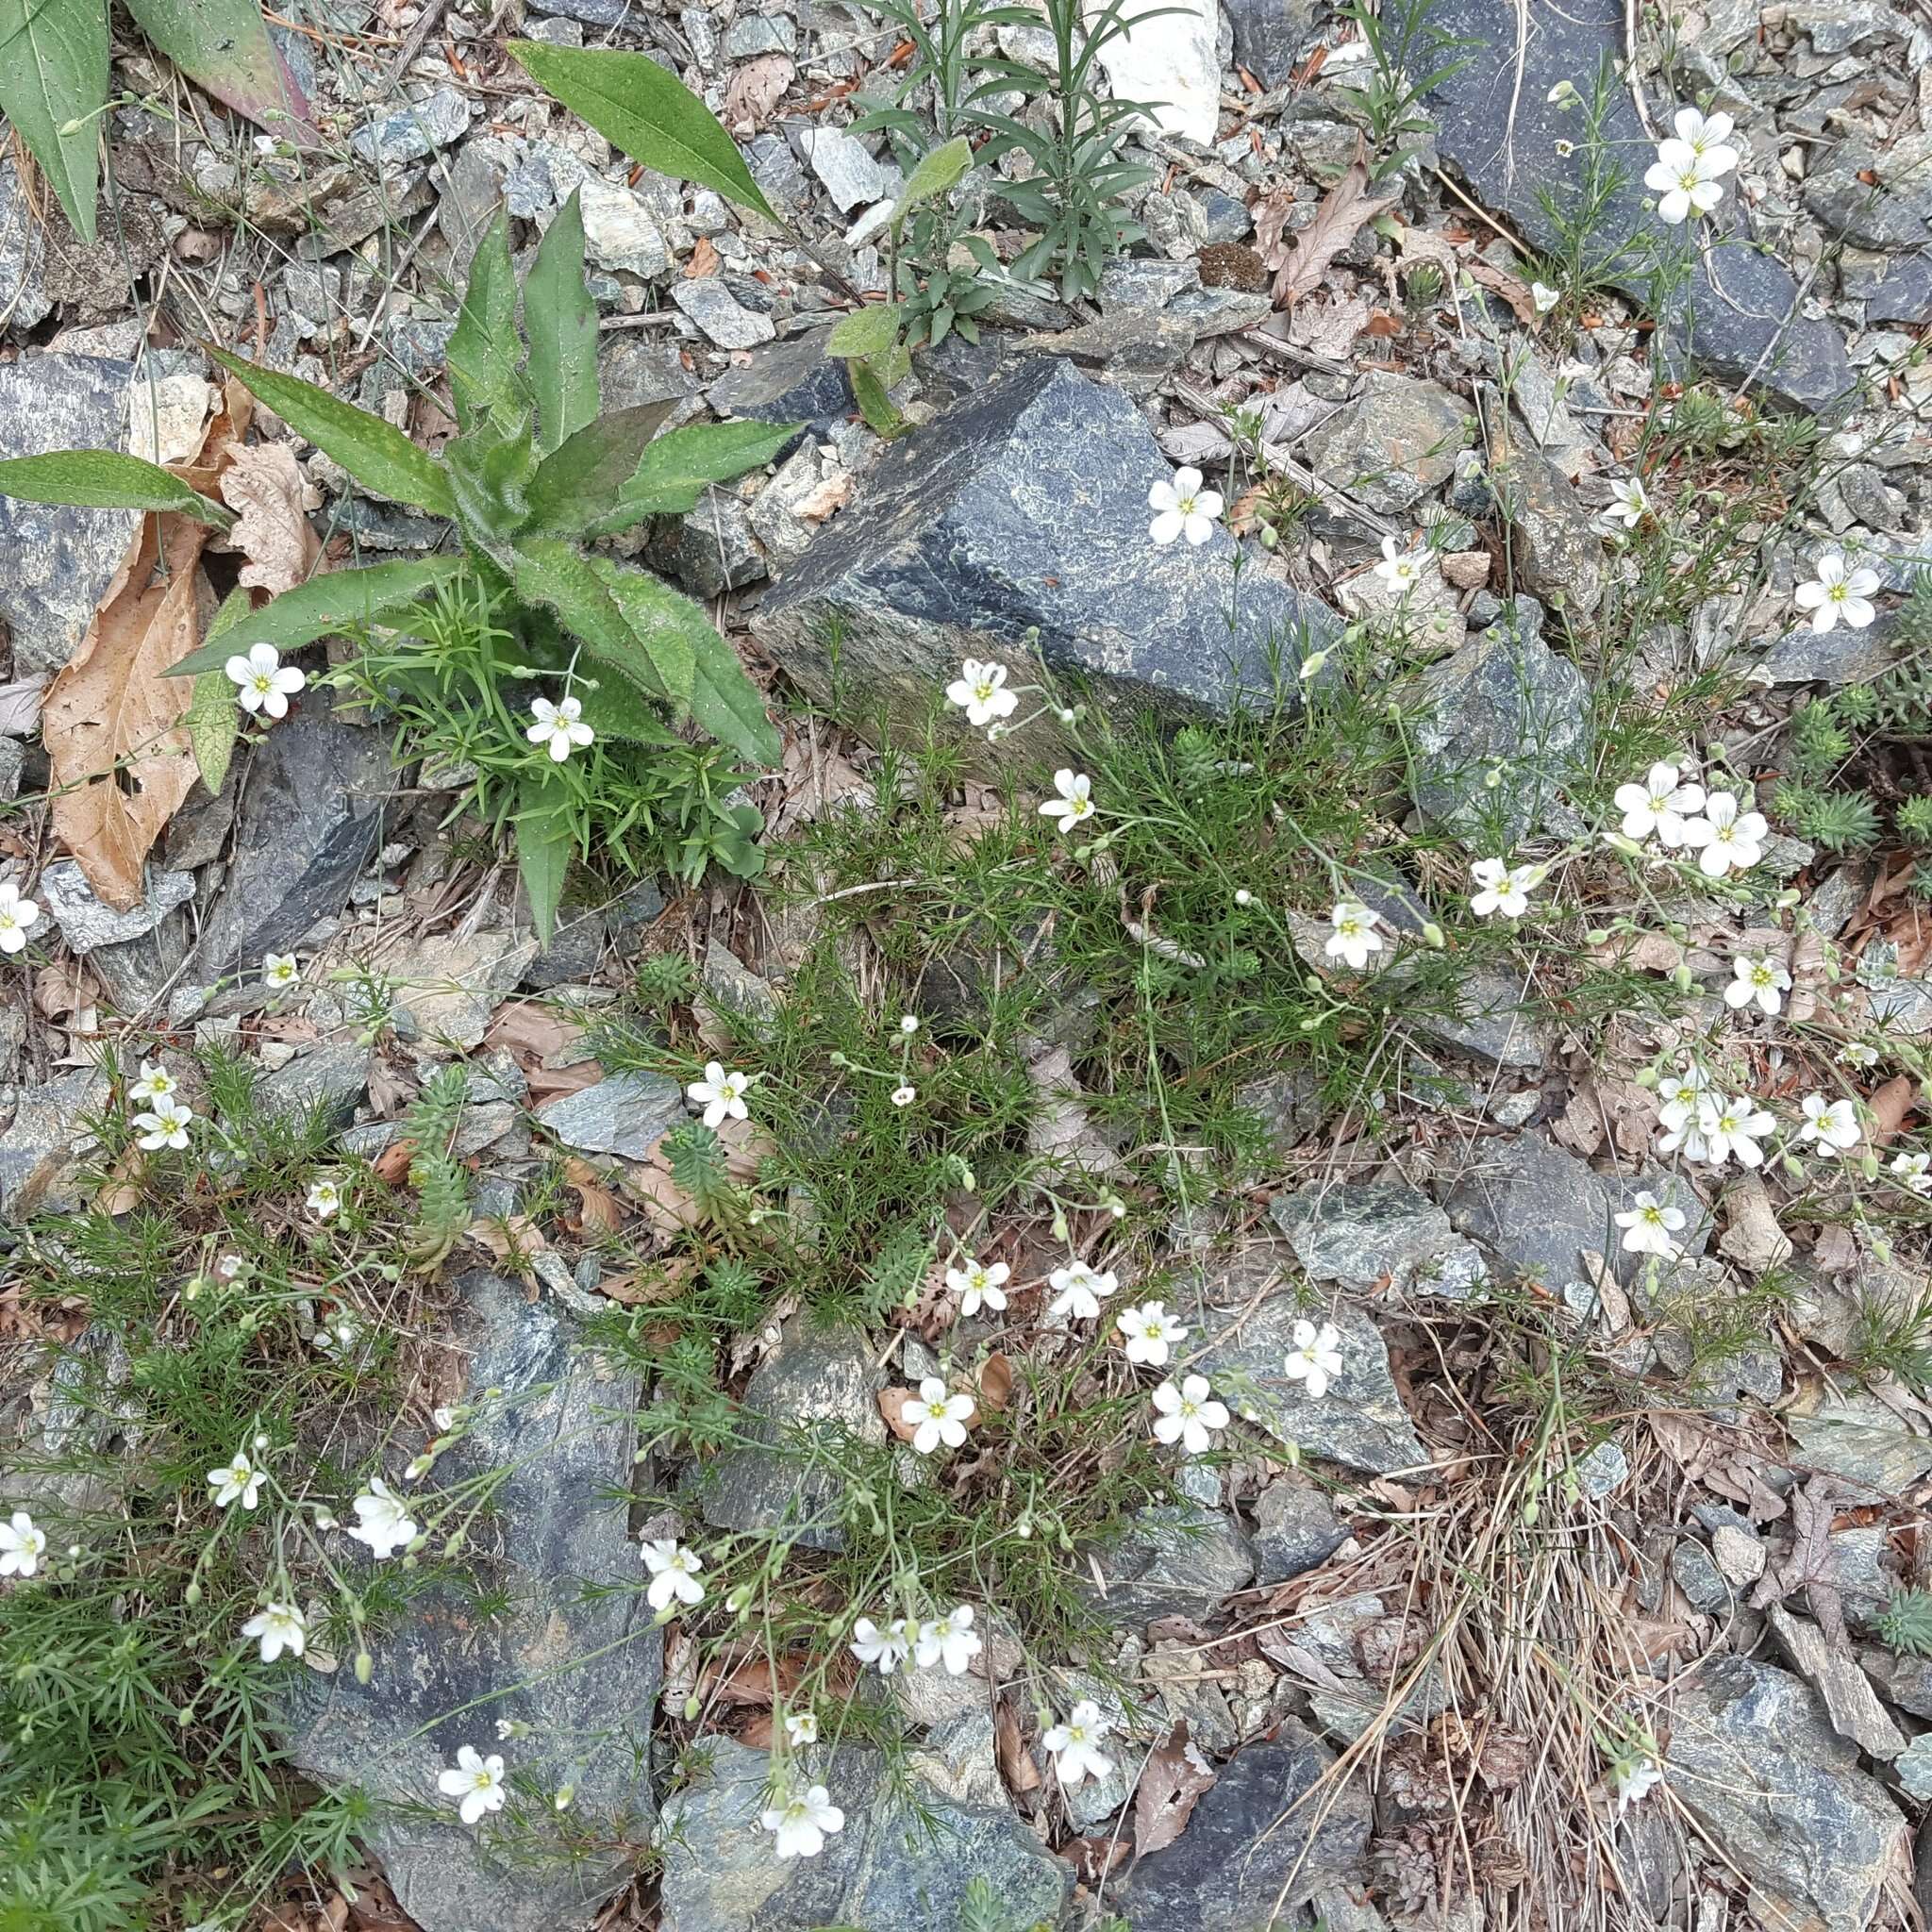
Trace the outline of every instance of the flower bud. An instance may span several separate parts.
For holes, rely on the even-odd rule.
[[[373,1676],[373,1656],[365,1649],[360,1649],[356,1655],[353,1665],[354,1674],[358,1684],[368,1686]]]
[[[1439,924],[1429,922],[1424,924],[1422,929],[1422,936],[1424,941],[1432,950],[1442,950],[1446,943],[1445,934]]]
[[[1608,943],[1611,936],[1608,930],[1601,927],[1596,927],[1588,931],[1585,936],[1586,943],[1595,947],[1602,946]]]
[[[203,1593],[198,1581],[190,1581],[184,1591],[184,1600],[191,1607],[196,1606],[201,1602]]]
[[[683,1707],[683,1716],[688,1721],[694,1722],[700,1714],[702,1707],[701,1701],[694,1695],[687,1697]]]

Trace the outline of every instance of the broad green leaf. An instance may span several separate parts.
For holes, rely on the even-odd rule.
[[[475,251],[465,298],[445,355],[459,425],[468,430],[493,411],[513,412],[520,401],[518,366],[521,349],[516,327],[516,284],[508,246],[507,210],[501,209]]]
[[[99,0],[0,0],[0,107],[46,175],[77,235],[87,243],[94,242],[98,180],[99,115],[109,91],[108,8]],[[78,122],[72,133],[60,131]]]
[[[312,110],[268,33],[259,0],[128,0],[128,9],[157,48],[217,98],[264,127],[276,132],[313,132]]]
[[[186,722],[190,741],[202,781],[211,795],[219,793],[225,779],[239,728],[240,715],[237,688],[221,669],[210,669],[197,675]],[[246,588],[236,588],[224,602],[208,630],[207,642],[233,648],[232,633],[239,623],[252,612],[252,595]]]
[[[638,53],[575,49],[527,42],[509,42],[508,50],[538,83],[633,159],[660,174],[707,186],[774,222],[778,220],[732,141],[703,103],[672,72]]]
[[[611,512],[625,486],[635,474],[648,445],[675,406],[673,401],[639,405],[597,418],[579,429],[541,461],[527,489],[531,531],[558,535],[582,535]]]
[[[525,787],[525,803],[514,818],[514,834],[520,873],[529,902],[540,942],[548,945],[552,937],[556,915],[574,853],[569,816],[563,808],[543,799],[541,786],[532,785]]]
[[[904,185],[891,218],[893,230],[902,229],[907,217],[915,207],[947,192],[972,166],[974,158],[971,144],[963,135],[925,152]]]
[[[692,717],[711,736],[747,758],[766,766],[776,766],[782,755],[782,741],[768,717],[762,696],[749,679],[731,646],[698,607],[656,578],[598,557],[591,562],[639,638],[675,627],[691,648],[693,665],[690,707]]]
[[[447,516],[454,515],[456,505],[448,474],[441,464],[387,422],[294,376],[265,368],[219,348],[210,348],[209,355],[297,432],[337,461],[363,485],[384,496]]]
[[[539,453],[546,456],[598,419],[598,314],[585,282],[583,231],[578,190],[575,190],[543,236],[524,289],[525,325],[530,341],[529,371],[537,406]]]
[[[693,631],[711,627],[698,607],[660,584],[664,597],[689,614],[680,620],[675,611],[644,630],[616,599],[603,571],[571,545],[545,537],[527,538],[519,545],[514,584],[519,594],[554,611],[558,618],[598,658],[648,693],[689,703],[694,673]],[[587,703],[585,715],[595,724]]]
[[[891,400],[885,385],[870,363],[862,359],[853,359],[847,365],[856,399],[865,422],[876,433],[889,439],[896,437],[907,427],[907,419]]]
[[[511,540],[529,519],[529,507],[525,491],[537,467],[527,409],[514,428],[499,430],[492,420],[450,443],[445,459],[458,517],[465,539],[507,572],[515,569]]]
[[[398,560],[316,576],[278,595],[264,608],[239,616],[232,627],[175,664],[170,676],[192,675],[222,668],[231,655],[244,654],[253,643],[267,642],[285,654],[325,637],[368,624],[398,625],[425,594],[458,576],[467,566],[461,558],[433,558],[418,560]]]
[[[695,507],[706,485],[733,477],[770,460],[800,429],[797,424],[771,425],[748,419],[713,425],[694,425],[656,439],[644,451],[630,478],[621,488],[615,510],[606,504],[604,513],[586,533],[602,536],[627,527],[647,515],[686,512]]]
[[[827,355],[849,358],[868,358],[889,349],[898,339],[902,316],[898,306],[891,302],[863,307],[845,315],[826,338]]]
[[[165,469],[139,458],[108,451],[77,449],[0,461],[0,493],[36,502],[76,506],[128,508],[182,514],[222,530],[233,526],[234,512],[194,491]]]

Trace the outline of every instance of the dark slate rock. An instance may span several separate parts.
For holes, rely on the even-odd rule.
[[[1805,207],[1837,238],[1870,250],[1907,252],[1932,244],[1932,228],[1913,200],[1923,201],[1923,184],[1914,181],[1908,162],[1903,181],[1907,192],[1895,192],[1884,183],[1893,171],[1889,158],[1868,142],[1848,140],[1833,147],[1828,164],[1807,175],[1801,192]]]
[[[1491,477],[1516,541],[1515,562],[1524,583],[1546,605],[1588,616],[1601,602],[1605,580],[1603,540],[1569,481],[1554,462],[1533,446],[1505,432],[1496,436]]]
[[[1075,1585],[1117,1628],[1138,1628],[1150,1622],[1173,1616],[1202,1618],[1225,1597],[1245,1588],[1255,1577],[1255,1556],[1248,1539],[1222,1513],[1187,1502],[1151,1507],[1136,1512],[1124,1536],[1109,1547],[1092,1552],[1091,1559],[1105,1582],[1105,1591],[1083,1580]]]
[[[42,1085],[15,1090],[11,1103],[11,1119],[0,1136],[0,1216],[17,1224],[39,1212],[65,1212],[79,1204],[75,1179],[78,1162],[93,1152],[97,1144],[82,1124],[85,1114],[99,1112],[108,1102],[111,1088],[105,1074],[82,1068]]]
[[[1312,34],[1316,8],[1312,0],[1224,0],[1224,10],[1233,30],[1235,59],[1268,89],[1278,87],[1291,77],[1301,50]]]
[[[603,1080],[552,1101],[537,1110],[536,1121],[565,1146],[580,1152],[641,1160],[647,1158],[658,1140],[687,1118],[682,1091],[675,1079],[648,1072],[625,1071],[607,1074]]]
[[[1470,441],[1469,405],[1440,384],[1385,372],[1370,372],[1360,393],[1307,435],[1306,458],[1323,475],[1376,511],[1397,515],[1413,508],[1429,491],[1451,480],[1458,455]]]
[[[349,1124],[366,1088],[372,1055],[370,1047],[354,1041],[325,1042],[298,1057],[262,1080],[256,1091],[256,1103],[262,1110],[305,1115],[319,1110],[338,1130]]]
[[[1464,48],[1465,63],[1432,91],[1440,153],[1489,207],[1505,211],[1534,247],[1554,252],[1560,238],[1541,197],[1573,207],[1582,194],[1583,155],[1559,156],[1557,145],[1579,140],[1581,114],[1546,98],[1559,81],[1588,91],[1605,59],[1621,65],[1624,57],[1624,0],[1525,0],[1527,19],[1491,0],[1441,0],[1431,14],[1432,27],[1476,43]],[[1722,379],[1740,382],[1765,360],[1759,379],[1770,391],[1803,408],[1833,403],[1852,389],[1853,375],[1841,339],[1830,325],[1793,314],[1797,284],[1783,266],[1728,225],[1737,219],[1735,176],[1731,176],[1717,219],[1693,231],[1711,242],[1671,322],[1673,339]],[[1612,85],[1604,134],[1615,154],[1640,162],[1599,218],[1591,245],[1607,251],[1622,238],[1648,235],[1674,252],[1687,231],[1668,228],[1643,208],[1642,173],[1653,148],[1624,87]],[[1610,271],[1624,293],[1646,300],[1650,269],[1634,251]]]
[[[542,14],[574,20],[587,25],[607,28],[628,23],[635,25],[640,17],[637,0],[532,0],[533,10]]]
[[[303,701],[254,754],[243,791],[236,855],[223,891],[208,916],[192,972],[204,982],[232,972],[238,964],[257,965],[267,951],[287,952],[316,923],[341,913],[355,881],[379,848],[385,801],[395,776],[383,733],[351,721],[319,695]]]
[[[1465,1297],[1483,1277],[1483,1264],[1467,1241],[1454,1232],[1445,1212],[1417,1189],[1401,1179],[1335,1186],[1313,1183],[1274,1200],[1270,1212],[1311,1280],[1358,1289],[1374,1288],[1385,1279],[1398,1292],[1410,1287],[1454,1298]]]
[[[17,167],[9,160],[0,161],[0,313],[8,329],[23,333],[33,328],[48,312],[52,305],[42,286],[46,234],[19,181]]]
[[[1296,1721],[1287,1720],[1274,1742],[1248,1745],[1222,1769],[1214,1785],[1200,1799],[1177,1840],[1135,1861],[1112,1896],[1134,1932],[1259,1932],[1268,1925],[1298,1923],[1295,1910],[1328,1885],[1360,1878],[1373,1816],[1373,1803],[1357,1780],[1345,1780],[1330,1801],[1314,1789],[1334,1760],[1333,1754]]]
[[[1872,681],[1890,667],[1900,657],[1895,641],[1898,625],[1896,610],[1882,609],[1870,626],[1859,630],[1840,626],[1826,633],[1816,632],[1808,623],[1793,626],[1772,641],[1755,670],[1765,680],[1776,686],[1819,681],[1835,687]]]
[[[835,697],[831,633],[838,625],[839,695],[856,695],[868,723],[883,708],[906,726],[923,729],[934,697],[966,656],[1004,655],[1024,680],[1024,636],[1036,626],[1048,667],[1091,687],[1105,708],[1124,715],[1150,707],[1170,717],[1228,707],[1239,692],[1270,690],[1266,642],[1272,629],[1291,657],[1340,629],[1330,611],[1256,570],[1246,575],[1236,632],[1225,622],[1233,539],[1220,529],[1206,545],[1156,548],[1148,541],[1148,488],[1173,475],[1144,419],[1123,393],[1090,382],[1061,359],[1027,360],[926,428],[894,442],[871,473],[858,498],[821,534],[764,603],[753,627],[774,658],[821,704]],[[1056,749],[1051,729],[1037,723],[1027,729],[1025,755],[1046,760]],[[1012,764],[971,732],[985,768]]]
[[[1520,976],[1494,966],[1478,965],[1470,972],[1457,990],[1455,1013],[1445,1015],[1427,1008],[1403,1009],[1404,1023],[1425,1040],[1502,1067],[1528,1069],[1545,1067],[1555,1047],[1555,1030],[1524,1005],[1524,990]]]
[[[1309,1484],[1288,1476],[1269,1484],[1255,1504],[1255,1529],[1252,1541],[1257,1561],[1257,1580],[1264,1586],[1283,1582],[1317,1567],[1350,1539],[1348,1529],[1338,1522],[1326,1495]]]
[[[647,1774],[647,1735],[662,1678],[662,1644],[642,1591],[586,1599],[580,1583],[633,1586],[642,1579],[622,1494],[632,1482],[633,1417],[640,1379],[577,1349],[572,1328],[550,1300],[531,1303],[518,1285],[477,1270],[457,1281],[458,1347],[469,1354],[469,1391],[480,1403],[484,1390],[502,1391],[446,1455],[437,1477],[447,1484],[489,1472],[508,1471],[494,1495],[491,1536],[477,1538],[466,1559],[485,1588],[501,1587],[508,1608],[491,1618],[478,1616],[470,1593],[435,1590],[414,1598],[392,1632],[374,1642],[375,1667],[370,1684],[359,1686],[347,1664],[326,1677],[296,1669],[289,1674],[291,1751],[305,1771],[326,1784],[358,1784],[390,1807],[426,1806],[442,1815],[429,1819],[385,1808],[363,1835],[380,1856],[402,1907],[425,1932],[578,1932],[633,1872],[633,1859],[602,1846],[643,1842],[656,1820]],[[459,1824],[436,1774],[454,1762],[458,1746],[503,1752],[511,1769],[534,1774],[543,1786],[575,1786],[574,1824],[597,1849],[578,1863],[530,1857],[523,1833],[549,1834],[540,1804],[519,1832],[518,1856],[491,1849],[491,1833]],[[527,1737],[499,1746],[493,1725],[499,1717],[529,1725]],[[365,1559],[348,1543],[342,1559],[354,1570]]]
[[[825,345],[830,331],[824,329],[765,344],[749,352],[741,365],[731,369],[710,387],[709,401],[719,414],[775,424],[795,422],[824,433],[857,408],[844,358],[827,356]],[[781,460],[794,443],[780,451],[775,460]]]
[[[1841,288],[1845,296],[1865,301],[1867,323],[1917,325],[1932,319],[1932,257],[1912,254],[1871,258],[1856,265],[1849,258],[1841,268]]]
[[[1587,1250],[1615,1263],[1620,1274],[1641,1272],[1641,1256],[1624,1256],[1613,1214],[1621,1205],[1607,1181],[1540,1133],[1529,1133],[1512,1141],[1480,1143],[1467,1171],[1447,1190],[1442,1202],[1452,1223],[1486,1247],[1508,1272],[1530,1276],[1558,1292],[1569,1282],[1590,1280],[1579,1256]]]
[[[0,557],[4,557],[4,615],[10,631],[16,676],[59,669],[73,656],[128,548],[140,517],[135,511],[35,504],[0,493]],[[133,365],[125,360],[62,354],[29,354],[0,367],[0,459],[71,448],[125,449]]]

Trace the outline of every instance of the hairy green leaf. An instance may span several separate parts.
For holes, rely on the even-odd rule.
[[[541,943],[549,944],[573,854],[569,812],[543,798],[541,785],[525,785],[523,804],[514,820],[514,833],[520,872]]]
[[[522,399],[519,368],[521,347],[516,329],[517,291],[508,245],[507,210],[501,209],[475,251],[465,298],[445,355],[458,423],[468,430],[491,412],[512,413]]]
[[[693,508],[707,484],[727,479],[770,460],[798,431],[797,424],[772,425],[749,420],[712,425],[693,425],[657,439],[646,448],[629,479],[621,487],[617,507],[604,506],[605,513],[588,527],[586,534],[606,535],[629,526],[647,515],[686,512]]]
[[[198,675],[185,723],[202,782],[211,795],[219,793],[225,778],[239,730],[240,715],[237,688],[222,669],[209,669]],[[223,603],[207,634],[207,642],[232,650],[234,627],[251,612],[252,599],[249,590],[238,587]]]
[[[868,358],[889,349],[898,339],[902,317],[898,305],[890,302],[859,308],[844,316],[826,339],[827,355],[850,358]]]
[[[613,509],[621,492],[635,474],[647,447],[675,405],[670,401],[641,405],[609,413],[582,426],[539,465],[526,491],[530,508],[529,530],[551,535],[585,535]]]
[[[0,107],[46,175],[77,235],[87,243],[94,242],[100,130],[97,119],[109,90],[108,9],[99,0],[0,0]]]
[[[265,368],[220,348],[209,348],[211,357],[308,441],[332,458],[362,484],[379,494],[450,517],[457,507],[446,469],[390,424],[297,377]]]
[[[915,207],[944,194],[967,173],[974,157],[967,137],[959,136],[925,152],[906,181],[892,214],[893,230],[901,229],[908,215]]]
[[[537,405],[539,452],[547,456],[597,419],[599,408],[597,312],[585,282],[583,231],[578,190],[575,190],[543,236],[524,288],[525,325],[530,339],[529,370]]]
[[[268,34],[259,0],[128,0],[128,9],[150,40],[169,59],[220,100],[271,131],[288,131],[291,126],[314,132],[311,111],[301,89]]]
[[[629,609],[621,607],[604,572],[570,545],[549,538],[533,537],[520,542],[514,582],[519,593],[547,608],[597,657],[649,693],[688,703],[694,675],[693,627],[711,628],[702,611],[688,599],[649,578],[671,603],[690,614],[679,623],[674,610],[646,632],[634,623]],[[587,718],[595,725],[587,704]]]
[[[139,458],[108,451],[77,449],[0,461],[0,493],[42,503],[148,510],[182,514],[221,530],[231,527],[236,518],[229,508],[200,494],[161,467]]]
[[[891,400],[884,383],[871,363],[856,358],[847,364],[856,400],[865,422],[875,433],[890,439],[901,434],[907,426],[907,419]]]
[[[640,54],[604,50],[581,50],[526,42],[509,42],[508,50],[538,83],[633,159],[672,178],[700,183],[775,222],[777,218],[731,139],[701,101],[672,72]]]
[[[526,491],[536,467],[527,410],[515,426],[499,430],[492,421],[454,441],[448,447],[446,461],[457,514],[466,540],[506,571],[514,571],[513,537],[528,521],[529,508]]]

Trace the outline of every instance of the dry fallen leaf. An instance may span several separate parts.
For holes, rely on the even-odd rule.
[[[1037,1789],[1041,1781],[1039,1770],[1023,1741],[1017,1713],[1010,1703],[1003,1700],[996,1706],[994,1714],[995,1752],[999,1769],[1010,1791],[1019,1794]]]
[[[239,516],[226,545],[245,557],[238,580],[241,585],[278,593],[306,581],[313,573],[322,549],[305,512],[319,506],[320,497],[304,478],[291,445],[281,441],[237,448],[221,480],[221,495]]]
[[[96,1193],[92,1205],[96,1212],[115,1216],[132,1211],[143,1198],[141,1179],[147,1163],[147,1155],[137,1145],[130,1143],[114,1164]]]
[[[718,251],[708,238],[699,235],[682,272],[684,278],[696,280],[715,276],[719,271],[721,260]]]
[[[991,1412],[1005,1409],[1010,1397],[1014,1383],[1014,1371],[1010,1359],[1004,1353],[996,1352],[988,1357],[980,1371],[978,1382],[979,1397],[984,1407]]]
[[[773,53],[757,57],[737,69],[726,88],[723,107],[723,118],[727,127],[738,133],[758,132],[795,77],[795,62],[787,55]]]
[[[1215,1774],[1198,1749],[1188,1742],[1186,1725],[1180,1724],[1166,1741],[1153,1753],[1141,1774],[1134,1809],[1134,1840],[1137,1857],[1170,1845],[1180,1836],[1200,1796],[1215,1783]]]
[[[916,1432],[916,1424],[904,1420],[903,1409],[905,1404],[916,1399],[914,1390],[894,1385],[881,1391],[877,1397],[877,1404],[882,1417],[895,1439],[909,1443]]]
[[[1374,196],[1369,192],[1370,174],[1364,149],[1359,142],[1356,158],[1324,195],[1309,225],[1291,235],[1283,232],[1289,206],[1279,194],[1264,198],[1256,208],[1257,245],[1265,265],[1275,272],[1271,294],[1277,308],[1291,307],[1299,296],[1311,289],[1321,275],[1363,226],[1394,204],[1395,196]]]
[[[573,1157],[564,1161],[565,1180],[578,1195],[581,1204],[580,1220],[582,1231],[587,1234],[608,1234],[615,1231],[622,1224],[624,1212],[616,1194],[606,1185],[603,1175],[582,1159]]]
[[[549,1245],[535,1220],[521,1213],[505,1216],[478,1218],[467,1228],[468,1237],[488,1252],[500,1263],[509,1263],[520,1272],[526,1268],[529,1258]]]
[[[1898,1135],[1906,1114],[1913,1105],[1917,1089],[1910,1075],[1900,1074],[1886,1082],[1872,1093],[1868,1102],[1873,1118],[1869,1143],[1875,1148],[1887,1144]]]

